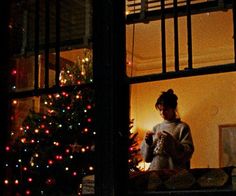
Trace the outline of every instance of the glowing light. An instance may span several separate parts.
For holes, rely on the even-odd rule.
[[[87,109],[91,109],[92,108],[91,105],[87,105]]]
[[[19,102],[17,100],[13,100],[12,103],[14,105],[15,105]]]
[[[15,70],[12,70],[11,74],[14,75],[18,74],[17,73],[17,70],[13,69]]]
[[[48,110],[48,113],[52,113],[50,114],[54,113],[54,110]]]
[[[63,97],[64,96],[68,96],[69,95],[65,92],[62,92]]]
[[[6,178],[4,181],[5,186],[6,185],[10,183],[9,182]]]
[[[60,145],[59,142],[54,142],[52,143],[56,146],[59,146]]]
[[[50,184],[54,181],[50,178],[46,180],[48,181],[45,183]]]
[[[6,146],[5,150],[8,151],[10,151],[10,147],[8,146]]]
[[[53,161],[52,160],[48,160],[48,164],[51,165],[53,164]]]
[[[56,157],[56,160],[62,160],[64,158],[60,155],[56,155],[55,159]]]

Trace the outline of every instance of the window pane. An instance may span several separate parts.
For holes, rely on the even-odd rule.
[[[199,68],[209,66],[214,66],[228,64],[232,64],[234,60],[233,22],[232,10],[228,10],[226,11],[209,12],[194,14],[191,16],[192,36],[191,34],[192,44],[192,50],[193,68]],[[131,24],[127,24],[126,29],[126,46],[127,62],[126,71],[128,76],[131,77],[162,73],[162,52],[161,19],[156,19],[158,20],[147,22],[143,22]],[[188,52],[188,41],[187,16],[178,16],[178,47],[179,53],[178,57],[179,61],[179,70],[185,70],[188,66],[189,55]],[[175,48],[174,44],[175,40],[174,29],[174,21],[173,16],[165,18],[165,34],[166,70],[168,72],[175,71]]]
[[[193,61],[193,67],[202,67],[207,66],[227,64],[234,63],[234,48],[233,25],[233,21],[232,10],[227,10],[229,11],[224,11],[205,13],[192,16],[192,27]]]
[[[93,81],[92,68],[92,49],[78,49],[76,50],[64,51],[60,53],[60,68],[61,70],[59,79],[64,76],[64,81],[60,80],[62,86],[69,85],[77,85],[86,83],[90,83]],[[34,88],[35,78],[34,79],[35,73],[35,57],[33,56],[26,57],[16,58],[13,65],[14,69],[12,69],[11,76],[11,85],[12,83],[11,90],[14,91],[18,91],[31,90]],[[39,69],[38,74],[38,82],[39,88],[45,88],[45,55],[39,55],[38,58]],[[49,87],[53,87],[55,84],[55,78],[56,74],[55,67],[56,57],[55,53],[49,53]]]

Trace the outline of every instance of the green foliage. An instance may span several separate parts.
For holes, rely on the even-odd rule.
[[[128,157],[128,164],[129,170],[130,172],[139,171],[138,165],[141,161],[141,158],[139,158],[139,151],[140,153],[139,145],[137,141],[138,132],[132,133],[131,130],[133,127],[133,121],[132,119],[130,126],[129,138],[128,143],[129,150]]]

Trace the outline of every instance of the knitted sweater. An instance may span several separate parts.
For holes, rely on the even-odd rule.
[[[169,169],[188,169],[191,157],[194,151],[194,147],[190,129],[190,127],[179,119],[173,121],[169,121],[165,120],[161,123],[154,126],[153,129],[154,134],[153,137],[153,145],[148,145],[144,138],[141,145],[141,153],[145,162],[151,163],[148,170]],[[175,138],[174,146],[170,152],[158,153],[157,146],[160,141],[156,133],[160,131],[165,131],[171,134]]]

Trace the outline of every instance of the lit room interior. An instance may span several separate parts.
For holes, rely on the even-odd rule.
[[[233,71],[229,73],[223,73],[163,80],[139,83],[131,85],[130,115],[134,122],[133,132],[138,132],[140,142],[142,141],[145,131],[151,130],[153,126],[161,121],[159,113],[154,106],[157,98],[162,92],[172,88],[178,96],[178,111],[182,120],[186,122],[190,125],[195,146],[195,150],[191,162],[191,168],[209,168],[220,167],[220,133],[219,126],[224,125],[235,124],[236,111],[235,110],[236,105],[234,101],[236,94],[236,83],[234,79],[236,75]],[[193,57],[193,67],[200,67],[233,63],[234,59],[233,40],[232,11],[220,11],[215,12],[192,15],[192,35]],[[141,76],[161,72],[161,46],[160,39],[161,35],[160,26],[160,20],[147,23],[140,23],[127,25],[126,39],[127,49],[127,74],[130,77]],[[179,17],[179,53],[180,69],[184,70],[187,66],[187,42],[186,17]],[[166,21],[166,42],[167,70],[174,70],[174,47],[173,18]],[[143,163],[142,167],[147,168],[147,164]]]

